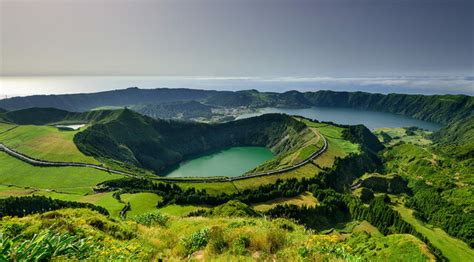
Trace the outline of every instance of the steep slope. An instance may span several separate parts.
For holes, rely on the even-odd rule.
[[[474,158],[474,115],[469,117],[456,121],[445,127],[441,129],[432,135],[432,139],[436,142],[436,148],[447,154],[454,156],[460,159]]]
[[[252,118],[220,124],[208,124],[161,120],[156,120],[125,109],[115,118],[92,126],[76,135],[74,140],[80,150],[88,155],[112,159],[151,169],[158,172],[192,156],[234,146],[264,146],[271,149],[276,154],[283,153],[292,149],[292,146],[297,144],[298,138],[311,131],[304,124],[289,116],[278,114],[270,114]]]

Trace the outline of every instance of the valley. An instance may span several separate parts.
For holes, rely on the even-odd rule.
[[[107,105],[88,111],[77,113],[49,108],[32,108],[0,113],[0,214],[16,211],[8,203],[32,197],[29,201],[62,200],[57,205],[91,204],[104,209],[108,216],[100,215],[86,209],[71,209],[57,210],[53,204],[35,216],[26,209],[20,211],[25,218],[4,217],[0,223],[5,228],[29,228],[24,219],[31,218],[34,223],[47,223],[56,216],[63,217],[76,229],[86,230],[108,240],[90,251],[89,257],[118,259],[125,254],[128,258],[140,259],[158,254],[164,258],[195,258],[199,256],[245,258],[258,255],[265,259],[309,258],[374,260],[388,258],[429,260],[440,259],[458,260],[460,252],[469,259],[473,258],[471,232],[473,204],[472,199],[472,117],[442,125],[384,113],[376,114],[366,111],[350,111],[313,108],[303,109],[272,108],[245,106],[236,111],[230,107],[228,112],[241,112],[226,120],[211,121],[201,117],[198,109],[193,117],[172,117],[177,114],[185,116],[187,103],[173,102],[173,111],[165,104],[153,108],[171,110],[165,120],[139,111],[149,107],[111,107]],[[242,107],[242,100],[236,100],[231,92],[226,103]],[[245,241],[235,235],[256,232]],[[57,225],[54,232],[73,233]],[[135,245],[132,253],[123,250],[125,245]],[[121,253],[109,252],[110,244],[119,249]],[[86,225],[76,220],[76,216],[86,218]],[[204,242],[195,244],[193,238],[202,238]],[[119,229],[112,231],[95,223]],[[192,102],[193,107],[201,108],[200,102]],[[164,235],[170,237],[169,241],[158,240]],[[458,145],[452,153],[448,153],[453,144]],[[451,142],[446,141],[447,131],[452,138]],[[208,98],[202,105],[215,101]],[[77,129],[64,127],[80,125]],[[432,120],[431,116],[419,117]]]

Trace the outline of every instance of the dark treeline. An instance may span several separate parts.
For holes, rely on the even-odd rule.
[[[459,238],[468,243],[470,247],[474,247],[474,214],[471,212],[465,212],[461,206],[454,205],[443,199],[441,195],[434,187],[426,185],[424,182],[416,182],[413,188],[414,194],[407,202],[406,205],[411,208],[416,210],[415,215],[418,218],[429,223],[440,227],[445,230],[448,234]]]
[[[109,214],[105,208],[88,203],[83,203],[53,199],[43,196],[27,196],[23,197],[11,197],[4,199],[0,199],[0,218],[4,216],[14,216],[21,217],[32,214],[42,213],[54,210],[65,208],[87,208],[108,216]]]
[[[278,180],[273,184],[263,185],[254,190],[247,189],[238,193],[230,194],[210,195],[204,190],[198,190],[191,188],[184,190],[175,184],[163,183],[154,183],[149,180],[143,179],[127,178],[108,181],[101,184],[100,187],[112,190],[121,189],[114,194],[116,198],[123,193],[131,193],[147,191],[156,193],[164,198],[158,205],[161,206],[172,204],[191,204],[198,205],[202,204],[211,205],[219,205],[227,202],[231,200],[238,200],[244,203],[251,203],[268,201],[280,197],[291,197],[296,196],[312,188],[322,184],[321,178],[317,177],[310,179],[304,178],[300,180],[295,179],[283,180]]]

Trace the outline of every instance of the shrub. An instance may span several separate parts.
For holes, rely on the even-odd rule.
[[[207,245],[209,236],[209,230],[208,228],[204,228],[194,233],[188,238],[183,239],[184,245],[187,251],[187,255],[191,254],[194,252]]]
[[[267,251],[270,253],[275,253],[285,245],[286,241],[286,235],[284,231],[283,233],[283,230],[274,228],[276,229],[269,230],[269,231],[266,236],[267,247]]]
[[[294,231],[294,227],[293,223],[288,220],[284,218],[278,218],[274,220],[273,219],[273,223],[278,227],[289,232],[290,232]]]
[[[226,249],[228,245],[225,239],[223,230],[219,227],[212,227],[210,231],[209,242],[209,247],[211,252],[216,254],[220,254]]]
[[[247,253],[247,249],[250,245],[251,241],[249,237],[245,235],[242,235],[238,237],[240,238],[235,239],[232,243],[232,247],[231,251],[233,254],[240,255],[244,255]]]
[[[140,224],[142,224],[148,226],[156,225],[165,226],[169,219],[170,218],[166,216],[157,211],[142,214],[134,217],[133,220]]]

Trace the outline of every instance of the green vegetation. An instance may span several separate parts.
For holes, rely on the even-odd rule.
[[[11,197],[3,199],[0,199],[0,218],[6,216],[14,216],[21,217],[32,214],[39,213],[43,213],[49,211],[66,208],[88,208],[99,212],[105,215],[109,215],[108,214],[107,210],[101,207],[98,207],[88,203],[83,203],[59,200],[49,198],[42,196],[27,196],[23,197]]]
[[[425,146],[432,144],[432,142],[429,137],[431,133],[427,131],[419,129],[415,127],[408,128],[380,128],[375,130],[374,133],[382,143],[388,146],[393,146],[400,143],[408,143],[416,145]]]
[[[104,181],[121,177],[121,176],[94,169],[83,167],[35,167],[10,156],[3,152],[0,152],[0,161],[1,165],[0,180],[0,185],[13,185],[21,187],[28,187],[53,190],[66,193],[81,194],[91,192],[93,187],[99,183]]]
[[[163,215],[158,211],[154,211],[152,212],[144,213],[137,216],[133,217],[133,220],[140,224],[148,226],[158,225],[163,226],[165,226],[169,219],[167,216]]]
[[[240,260],[261,259],[273,259],[281,261],[298,258],[312,260],[359,259],[363,256],[371,256],[374,251],[353,248],[356,235],[352,236],[348,240],[337,234],[317,235],[285,219],[267,220],[260,218],[209,218],[199,217],[187,218],[165,217],[156,213],[151,214],[143,221],[145,225],[131,221],[121,222],[108,219],[98,213],[85,209],[66,209],[22,218],[4,218],[0,223],[3,233],[1,241],[13,244],[0,255],[10,258],[25,255],[21,246],[48,248],[47,256],[56,259],[67,258],[99,260],[148,260],[152,258],[173,259],[185,259],[188,255],[192,259]],[[382,242],[375,254],[390,254],[398,248],[407,248],[403,255],[413,257],[430,258],[423,244],[419,240],[400,237],[391,241],[391,237],[375,237],[367,236],[365,242]],[[46,236],[40,238],[50,240],[51,246],[40,245],[39,236]],[[78,249],[64,249],[66,243]],[[59,218],[64,223],[55,223]],[[55,254],[54,250],[62,250]]]
[[[278,205],[292,205],[301,206],[314,207],[318,204],[318,200],[309,192],[305,192],[295,197],[281,198],[276,198],[268,201],[257,203],[252,204],[252,206],[255,210],[263,212],[261,211],[267,211],[277,206]]]
[[[239,201],[235,200],[231,200],[228,202],[208,210],[199,210],[192,213],[193,216],[198,215],[208,216],[221,217],[248,217],[257,216],[257,212],[255,212],[252,208],[245,204]]]
[[[88,155],[103,158],[107,158],[152,170],[158,173],[188,158],[215,150],[235,146],[266,146],[276,153],[283,155],[295,150],[293,146],[299,138],[309,133],[308,139],[312,138],[315,134],[302,123],[289,116],[278,114],[273,114],[215,125],[187,122],[157,120],[137,114],[130,110],[125,109],[115,118],[102,123],[93,125],[85,130],[76,134],[74,141],[82,152]],[[278,157],[274,161],[279,161]]]
[[[76,112],[70,112],[54,108],[46,107],[48,108],[29,108],[15,111],[11,111],[1,114],[0,112],[0,120],[13,123],[20,125],[42,125],[65,124],[69,124],[86,123],[97,122],[113,117],[121,110],[97,110],[80,113]]]
[[[465,243],[460,240],[453,237],[447,234],[446,232],[439,228],[434,228],[430,226],[425,224],[414,217],[413,210],[410,209],[401,205],[397,205],[395,209],[398,211],[403,219],[410,224],[421,234],[427,237],[427,238],[432,244],[434,246],[441,250],[441,251],[445,257],[452,261],[470,261],[474,260],[474,250]]]
[[[194,260],[278,260],[327,261],[339,260],[360,261],[414,260],[421,261],[447,258],[453,260],[473,260],[473,168],[471,118],[465,118],[433,134],[416,128],[380,129],[373,134],[363,126],[345,126],[276,114],[219,124],[210,124],[157,120],[123,109],[109,112],[57,114],[38,118],[39,122],[52,121],[56,118],[65,123],[89,114],[85,131],[62,131],[50,126],[0,124],[0,141],[23,153],[45,160],[90,162],[137,169],[146,168],[158,172],[196,154],[234,145],[256,145],[269,147],[277,155],[274,159],[259,166],[255,170],[268,170],[292,165],[306,158],[323,145],[322,135],[328,140],[328,150],[314,160],[296,169],[283,173],[234,181],[197,183],[184,180],[172,183],[144,178],[127,178],[90,168],[74,167],[34,167],[0,151],[0,221],[0,258],[26,260],[40,253],[45,259],[128,260]],[[227,93],[221,103],[277,103],[273,94],[243,91],[238,100],[233,100],[234,92]],[[278,104],[311,104],[319,98],[296,92],[287,92]],[[446,96],[440,106],[443,112],[446,101],[458,105],[462,115],[469,109],[459,96]],[[7,121],[32,121],[27,112],[12,112]],[[402,98],[398,103],[408,105],[414,96]],[[425,113],[424,117],[438,118],[438,113]],[[343,103],[332,99],[328,93],[326,103]],[[206,96],[205,103],[219,102]],[[351,99],[361,99],[362,95],[350,95]],[[51,109],[38,110],[49,115]],[[410,106],[403,114],[412,114]],[[89,209],[110,215],[105,216]]]
[[[125,215],[128,217],[133,217],[145,213],[156,210],[158,202],[162,199],[157,195],[152,193],[148,193],[144,192],[145,193],[125,194],[121,194],[120,197],[121,200],[126,203],[130,203],[130,208]]]
[[[433,134],[432,138],[437,144],[437,149],[444,153],[455,157],[458,159],[470,159],[474,158],[474,115],[469,117],[459,120],[443,128],[437,132]]]
[[[205,210],[209,208],[210,207],[195,205],[183,205],[172,204],[164,206],[158,209],[161,213],[172,216],[176,216],[181,217],[187,216],[191,213],[200,210]]]
[[[82,154],[72,140],[77,133],[77,131],[60,131],[57,127],[46,126],[20,125],[6,132],[0,133],[0,142],[13,149],[19,152],[34,158],[51,161],[68,162],[79,162],[97,164],[99,163],[95,158]],[[0,129],[6,129],[12,125],[10,125],[0,123]]]

